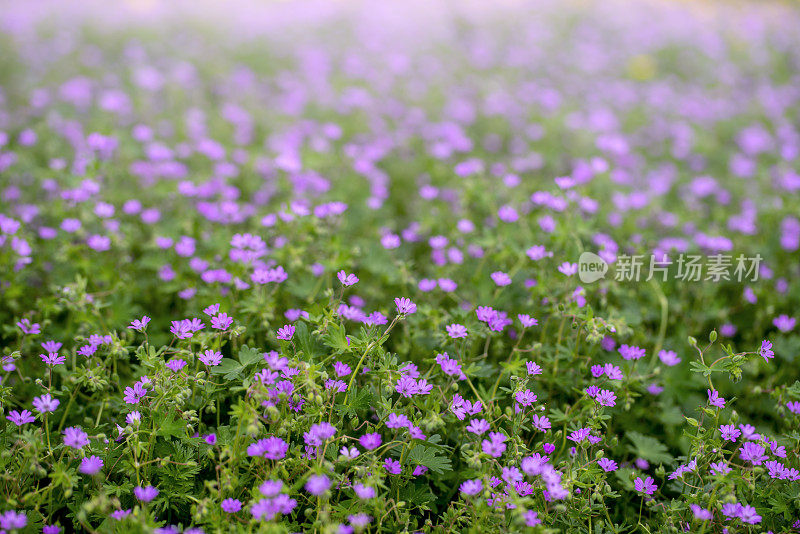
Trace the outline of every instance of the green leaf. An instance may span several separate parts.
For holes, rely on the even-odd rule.
[[[667,447],[655,438],[647,436],[635,431],[627,431],[626,435],[634,445],[628,449],[635,455],[655,464],[667,463],[671,463],[675,460],[668,452]]]
[[[338,352],[344,352],[350,348],[345,335],[344,330],[334,323],[330,323],[328,327],[327,331],[324,337],[324,340],[326,344]]]
[[[173,419],[168,421],[160,423],[156,431],[156,436],[171,437],[181,437],[186,435],[185,424],[182,419]]]
[[[301,321],[296,324],[296,329],[294,337],[299,347],[309,359],[321,354],[321,350],[318,347],[318,343],[309,330],[307,324]]]
[[[239,361],[242,366],[247,366],[257,362],[263,360],[263,356],[261,352],[255,348],[251,348],[245,345],[239,350]]]
[[[243,366],[235,360],[228,358],[223,358],[220,365],[211,368],[211,373],[217,375],[223,375],[224,380],[233,380],[239,377],[243,369]]]
[[[441,457],[436,455],[436,449],[422,445],[418,445],[411,450],[408,457],[409,463],[426,466],[425,467],[438,474],[444,473],[446,471],[452,471],[451,460],[447,457]]]

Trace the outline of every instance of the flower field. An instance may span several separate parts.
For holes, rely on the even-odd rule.
[[[800,532],[800,34],[800,7],[782,2],[579,1],[289,2],[34,1],[0,6],[0,532],[235,533],[754,533]]]

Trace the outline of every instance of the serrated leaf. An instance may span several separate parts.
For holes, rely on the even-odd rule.
[[[182,419],[173,419],[160,423],[156,433],[157,436],[170,437],[178,437],[185,436],[185,424]]]
[[[217,375],[223,375],[224,380],[233,380],[239,377],[244,367],[237,361],[229,358],[223,358],[219,366],[211,367],[211,373]]]
[[[655,438],[645,435],[635,431],[627,431],[626,435],[634,445],[628,449],[635,455],[655,464],[667,463],[671,463],[675,460],[668,452],[667,447]]]
[[[436,455],[436,449],[422,445],[418,445],[411,450],[408,456],[409,463],[419,465],[423,465],[435,473],[440,474],[446,471],[452,471],[452,466],[450,458]]]
[[[243,366],[247,366],[257,362],[263,360],[263,356],[261,352],[255,348],[251,348],[245,345],[239,350],[239,363]]]

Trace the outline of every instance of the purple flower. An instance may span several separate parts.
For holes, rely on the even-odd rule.
[[[681,362],[681,360],[674,351],[662,350],[657,354],[659,358],[666,366],[672,366],[676,365]]]
[[[295,332],[295,327],[291,325],[284,325],[282,328],[278,329],[276,338],[280,340],[284,340],[288,341],[291,340]]]
[[[64,364],[67,358],[56,353],[50,353],[46,355],[44,354],[40,354],[40,357],[45,364],[52,367],[52,366]]]
[[[221,353],[217,351],[207,350],[198,355],[198,360],[202,363],[207,366],[216,366],[220,365],[223,357]]]
[[[21,329],[24,334],[36,335],[41,333],[40,326],[38,323],[32,323],[29,319],[25,318],[15,324]]]
[[[467,329],[463,325],[457,324],[451,324],[445,327],[449,336],[454,339],[467,337]]]
[[[250,456],[260,456],[268,459],[279,460],[285,457],[288,450],[288,444],[283,439],[276,437],[270,437],[259,440],[247,447],[247,454]]]
[[[483,440],[481,444],[483,452],[495,458],[499,458],[505,451],[507,447],[504,442],[508,439],[504,434],[497,432],[489,432],[489,440]]]
[[[713,463],[709,465],[713,473],[717,475],[724,475],[728,473],[732,470],[724,461]]]
[[[334,370],[337,376],[341,377],[349,375],[352,371],[349,365],[338,361],[334,363]]]
[[[785,314],[783,314],[773,320],[773,325],[777,328],[782,332],[785,333],[793,330],[796,324],[796,319]]]
[[[637,360],[645,356],[645,349],[640,348],[636,346],[628,346],[627,344],[623,344],[618,350],[619,352],[625,360]]]
[[[384,468],[388,473],[396,475],[400,474],[402,470],[401,465],[399,461],[390,459],[391,458],[386,458],[384,462]]]
[[[401,298],[395,298],[394,301],[396,305],[397,312],[402,315],[412,314],[416,312],[417,308],[415,304],[408,298],[403,297]]]
[[[523,327],[526,328],[538,325],[538,321],[534,318],[527,314],[518,314],[518,318]]]
[[[708,403],[713,406],[720,408],[724,408],[726,402],[724,398],[720,397],[717,391],[713,390],[707,390],[708,398]]]
[[[93,455],[82,459],[79,469],[80,472],[89,475],[94,475],[100,471],[104,464],[103,460],[97,456]]]
[[[344,270],[340,270],[337,274],[337,277],[343,286],[347,287],[351,286],[355,284],[359,281],[355,274],[347,274]]]
[[[20,512],[19,513],[13,510],[9,510],[0,515],[0,528],[7,530],[23,529],[27,524],[27,517],[24,513]]]
[[[612,472],[618,469],[617,463],[613,460],[605,457],[598,460],[598,465],[606,472]]]
[[[490,274],[491,277],[497,286],[501,287],[509,285],[513,282],[512,281],[509,275],[501,271],[497,271]]]
[[[187,361],[180,359],[173,359],[166,363],[166,367],[173,371],[175,373],[179,372],[184,367],[187,365]]]
[[[223,511],[230,514],[235,513],[241,510],[242,504],[240,500],[233,498],[227,498],[221,502],[221,507]]]
[[[719,428],[723,440],[728,440],[734,443],[741,434],[741,431],[733,425],[721,425]]]
[[[527,374],[530,376],[542,375],[542,369],[537,363],[530,361],[526,361]]]
[[[483,487],[483,482],[479,479],[472,480],[468,480],[464,482],[460,485],[459,489],[462,494],[469,495],[475,495],[482,491]]]
[[[211,318],[211,324],[212,328],[220,330],[227,330],[231,325],[233,321],[233,317],[228,316],[225,312]]]
[[[566,276],[570,277],[575,275],[578,271],[578,264],[576,263],[564,262],[558,266],[557,270]]]
[[[652,495],[657,489],[657,487],[654,483],[654,478],[647,476],[644,480],[640,477],[637,477],[634,482],[635,491],[648,495]]]
[[[616,396],[613,392],[609,390],[604,389],[599,391],[595,397],[595,401],[599,404],[603,406],[612,407],[616,405]]]
[[[770,359],[774,358],[774,353],[772,350],[772,343],[767,340],[763,340],[760,347],[758,351],[759,355],[763,357],[767,362]]]
[[[712,513],[708,510],[703,508],[696,504],[691,504],[690,508],[695,518],[702,521],[711,520],[713,517]]]
[[[375,488],[357,483],[353,485],[353,489],[356,494],[360,499],[365,500],[370,499],[375,497],[376,493]]]
[[[76,449],[80,449],[89,444],[88,434],[79,427],[69,427],[64,430],[64,438],[63,440],[65,445]]]
[[[381,445],[382,441],[380,434],[376,433],[368,433],[363,435],[359,438],[359,442],[361,446],[368,450],[373,450],[377,448]]]
[[[32,403],[34,408],[40,413],[52,412],[56,410],[60,403],[59,399],[53,399],[49,393],[43,395],[39,397],[34,398]]]
[[[534,427],[538,430],[542,432],[547,432],[551,427],[551,423],[549,419],[545,416],[540,416],[535,413],[532,417],[532,423]]]
[[[534,527],[542,523],[542,521],[538,516],[538,512],[532,510],[528,510],[523,514],[523,518],[527,527]]]
[[[144,503],[150,502],[158,496],[159,490],[151,485],[145,487],[137,486],[134,489],[134,494],[136,498],[140,501]]]
[[[151,319],[145,315],[141,319],[137,319],[131,322],[131,323],[127,328],[132,329],[142,332],[146,329],[147,325]]]
[[[742,447],[739,448],[740,458],[754,465],[761,465],[764,461],[768,459],[768,455],[764,454],[765,450],[764,446],[754,442],[745,442]]]
[[[466,428],[466,430],[477,435],[481,435],[488,431],[490,427],[489,423],[484,419],[473,419],[470,423]]]
[[[331,483],[329,479],[324,475],[313,475],[309,477],[309,478],[304,487],[305,487],[306,491],[314,495],[318,496],[322,494],[330,487]]]
[[[112,519],[119,521],[131,514],[132,510],[131,509],[127,509],[125,510],[118,510],[114,511],[111,515]]]

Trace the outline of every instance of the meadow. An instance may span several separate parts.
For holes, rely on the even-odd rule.
[[[320,2],[60,2],[0,3],[0,533],[494,533],[787,533],[800,531],[800,311],[800,9],[782,2]]]

